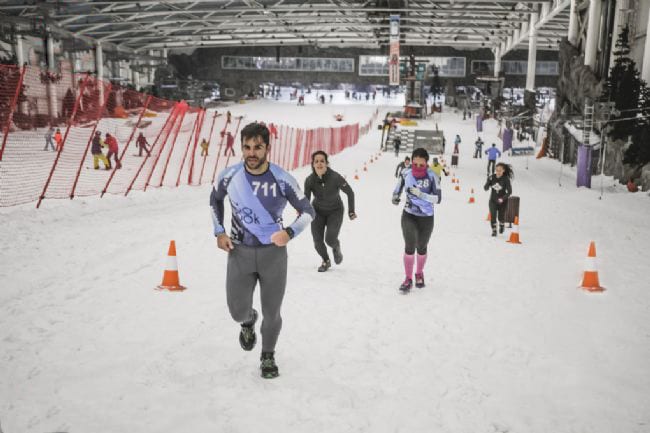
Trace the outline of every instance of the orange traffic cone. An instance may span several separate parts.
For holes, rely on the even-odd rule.
[[[459,191],[460,191],[460,188],[458,184],[459,183],[458,181],[454,189],[454,190]]]
[[[355,173],[354,178],[355,180],[359,180],[358,172],[359,171],[355,169]]]
[[[370,163],[373,163],[374,161],[373,157],[370,158]]]
[[[469,202],[467,203],[473,204],[471,203],[475,203],[474,192],[473,187],[471,190],[471,195],[469,199]]]
[[[510,238],[506,242],[512,243],[521,244],[520,240],[519,239],[519,223],[518,216],[515,216],[515,219],[514,224],[512,230],[510,234]]]
[[[581,286],[582,289],[592,292],[601,292],[605,290],[605,288],[600,286],[598,272],[596,268],[596,255],[595,244],[592,240],[589,247],[588,255],[586,259],[585,266],[585,270],[583,274],[583,278]]]
[[[175,241],[171,239],[168,252],[168,258],[166,268],[164,272],[163,279],[162,283],[156,288],[161,289],[166,289],[172,291],[182,291],[186,289],[186,287],[180,285],[176,254]]]
[[[487,216],[486,221],[491,221],[491,212],[489,212]]]
[[[363,170],[366,171],[367,171],[367,167],[365,162],[364,165]]]

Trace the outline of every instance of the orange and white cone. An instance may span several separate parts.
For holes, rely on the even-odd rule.
[[[489,212],[487,216],[486,221],[491,221],[491,212]]]
[[[592,240],[589,247],[588,255],[585,262],[585,269],[583,274],[583,278],[581,288],[590,292],[601,292],[605,290],[605,288],[600,286],[597,268],[596,263],[596,253],[595,244]]]
[[[364,164],[363,171],[367,171],[367,167],[365,162]]]
[[[519,223],[518,216],[515,216],[515,219],[514,224],[512,230],[510,234],[510,238],[506,242],[512,243],[521,244],[520,240],[519,239]]]
[[[474,192],[473,188],[471,189],[471,193],[468,203],[470,204],[475,203]]]
[[[175,241],[171,240],[169,246],[167,262],[163,277],[162,283],[156,288],[163,290],[178,291],[182,291],[186,289],[186,287],[180,285],[179,277],[176,254]]]
[[[458,180],[454,189],[454,190],[459,191],[460,191],[460,188]]]
[[[355,180],[359,180],[358,172],[359,171],[355,169],[355,173],[354,178]]]

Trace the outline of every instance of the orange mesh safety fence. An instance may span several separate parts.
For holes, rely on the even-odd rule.
[[[0,65],[0,206],[10,206],[47,199],[110,194],[127,194],[132,190],[213,183],[222,169],[241,160],[239,131],[246,125],[242,117],[234,117],[228,122],[223,112],[190,106],[184,102],[169,101],[100,81],[88,74],[73,74],[65,62],[60,73],[55,74],[30,66]],[[288,170],[309,164],[312,152],[321,149],[333,155],[357,143],[360,136],[368,132],[378,113],[362,126],[356,124],[333,128],[300,129],[282,125],[268,124],[271,134],[270,160]]]

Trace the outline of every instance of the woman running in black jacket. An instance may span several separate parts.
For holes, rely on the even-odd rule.
[[[323,262],[317,271],[324,272],[331,268],[331,264],[325,243],[331,247],[335,263],[340,264],[343,258],[338,237],[343,220],[344,206],[339,194],[339,189],[346,193],[348,200],[348,215],[351,221],[356,218],[354,207],[354,192],[344,178],[338,173],[328,167],[328,155],[323,151],[318,150],[312,154],[312,174],[305,179],[304,192],[309,201],[313,192],[314,198],[312,204],[317,214],[311,224],[311,229],[315,247]]]
[[[492,233],[493,237],[497,235],[496,222],[498,215],[499,225],[499,234],[504,232],[505,215],[508,198],[512,193],[511,180],[514,176],[511,165],[503,163],[497,163],[495,170],[495,174],[489,175],[484,187],[484,191],[491,190],[489,205],[489,209],[491,221]]]

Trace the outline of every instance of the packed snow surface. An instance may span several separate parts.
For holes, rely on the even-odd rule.
[[[488,193],[483,191],[487,159],[472,159],[475,121],[448,110],[419,124],[418,128],[442,128],[451,153],[455,134],[461,134],[460,167],[451,170],[460,181],[460,192],[455,191],[449,177],[443,178],[443,202],[437,206],[425,273],[426,287],[404,296],[396,291],[403,278],[401,208],[390,204],[396,164],[407,154],[384,153],[376,161],[381,133],[375,126],[392,107],[383,105],[373,129],[355,146],[331,158],[330,167],[347,176],[356,194],[358,219],[344,222],[340,237],[345,261],[322,274],[315,271],[320,263],[308,229],[289,243],[289,276],[283,310],[284,326],[275,352],[281,377],[268,381],[259,377],[259,343],[253,352],[241,351],[237,339],[240,326],[229,317],[224,290],[226,254],[215,246],[208,206],[210,186],[153,189],[128,195],[45,201],[39,211],[31,204],[0,210],[0,348],[0,428],[3,433],[226,432],[322,432],[577,433],[650,432],[650,368],[649,199],[645,193],[631,194],[608,177],[600,200],[600,178],[593,179],[594,189],[575,188],[575,171],[554,160],[504,156],[514,167],[513,193],[521,198],[520,245],[506,243],[510,231],[492,239],[486,218]],[[366,122],[377,107],[370,102],[303,106],[266,100],[230,107],[233,115],[246,114],[246,121],[261,120],[299,127],[335,126],[334,114],[345,113],[345,123]],[[189,288],[184,292],[158,291],[170,239],[176,240],[181,283]],[[588,293],[579,288],[590,240],[596,242],[598,270],[604,293]],[[489,119],[481,135],[488,146],[497,141],[498,125]],[[292,173],[301,185],[310,171],[307,166]],[[284,220],[291,222],[296,213],[288,206]],[[476,204],[467,203],[473,187]]]

